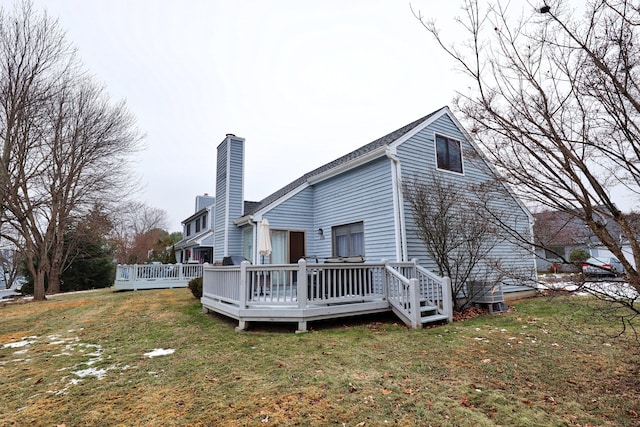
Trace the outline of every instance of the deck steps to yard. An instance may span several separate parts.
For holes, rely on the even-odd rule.
[[[421,301],[420,314],[420,320],[422,325],[426,325],[429,324],[448,320],[448,316],[445,314],[439,314],[438,311],[439,311],[438,306],[428,305],[426,300]]]
[[[421,317],[421,321],[422,325],[425,325],[429,324],[448,320],[448,316],[443,314],[435,314],[433,315]]]

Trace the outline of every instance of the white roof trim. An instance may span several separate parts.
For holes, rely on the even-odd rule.
[[[196,245],[202,246],[202,241],[207,238],[213,235],[213,230],[209,229],[202,233],[186,238],[174,244],[177,249],[181,249],[189,246]],[[205,247],[213,247],[213,245],[208,245]]]
[[[389,148],[394,154],[396,151],[398,146],[405,142],[414,136],[421,131],[426,127],[430,125],[444,115],[453,116],[448,107],[444,107],[429,117],[423,122],[415,127],[410,131],[403,135],[399,138],[393,142],[389,144]],[[454,122],[458,125],[460,124],[457,121]]]

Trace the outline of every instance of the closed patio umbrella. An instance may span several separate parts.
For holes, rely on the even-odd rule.
[[[272,252],[271,235],[270,237],[269,223],[267,219],[263,218],[260,224],[259,236],[258,241],[258,251],[262,258],[264,264],[264,256],[270,256]]]

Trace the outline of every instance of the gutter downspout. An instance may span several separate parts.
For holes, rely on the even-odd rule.
[[[400,159],[397,157],[395,149],[387,148],[385,155],[391,160],[391,168],[394,210],[394,223],[396,238],[396,259],[405,263],[408,259],[406,240],[406,228],[404,210],[404,203],[401,190],[399,188],[401,181],[401,168]]]

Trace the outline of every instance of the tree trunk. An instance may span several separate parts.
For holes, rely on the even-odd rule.
[[[44,272],[40,271],[36,271],[33,275],[34,285],[34,292],[33,296],[35,301],[42,301],[46,300],[45,289],[45,276]]]
[[[50,269],[48,276],[48,281],[47,294],[56,294],[61,292],[61,286],[60,282],[61,272],[60,264],[54,260]]]

